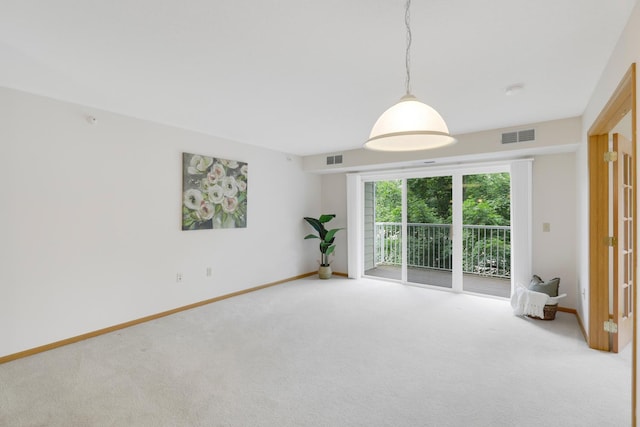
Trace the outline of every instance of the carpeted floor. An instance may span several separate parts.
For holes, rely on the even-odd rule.
[[[326,281],[309,278],[251,293],[16,361],[0,365],[0,426],[243,426],[512,426],[629,426],[631,422],[631,352],[616,355],[587,349],[574,316],[559,312],[555,321],[546,322],[514,317],[507,301],[418,288],[370,280],[333,279]]]

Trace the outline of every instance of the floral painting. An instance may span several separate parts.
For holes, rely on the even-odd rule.
[[[246,228],[247,200],[247,179],[248,167],[247,163],[188,153],[183,153],[183,187],[182,210],[182,230],[216,229],[221,228]]]

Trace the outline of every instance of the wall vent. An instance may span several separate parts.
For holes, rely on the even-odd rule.
[[[512,132],[502,133],[501,144],[509,144],[514,143],[535,141],[535,129],[530,129],[526,130]]]
[[[341,164],[343,163],[343,155],[337,155],[333,156],[327,156],[326,160],[326,164],[328,165]]]

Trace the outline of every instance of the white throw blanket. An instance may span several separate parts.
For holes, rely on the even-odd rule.
[[[516,287],[516,289],[511,298],[511,305],[514,310],[514,314],[518,316],[528,315],[537,317],[544,318],[544,307],[548,302],[550,297],[546,294],[529,290],[521,285]]]

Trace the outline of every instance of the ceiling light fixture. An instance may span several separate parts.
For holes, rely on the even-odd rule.
[[[405,23],[407,32],[405,57],[406,79],[406,94],[394,105],[385,111],[378,119],[373,127],[368,140],[364,145],[367,149],[382,151],[412,151],[432,149],[455,143],[456,139],[450,135],[446,123],[437,111],[431,107],[417,100],[411,93],[410,64],[410,50],[412,38],[410,26],[410,8],[411,0],[407,0],[405,10]]]

